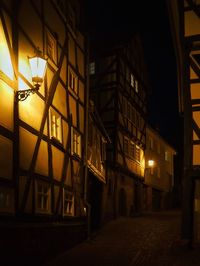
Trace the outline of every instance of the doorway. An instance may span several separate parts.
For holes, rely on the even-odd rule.
[[[91,230],[93,231],[99,229],[101,225],[102,209],[102,199],[103,185],[101,181],[100,182],[96,176],[94,176],[90,171],[89,174],[89,202],[91,206]]]

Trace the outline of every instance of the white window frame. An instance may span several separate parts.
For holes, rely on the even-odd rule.
[[[50,188],[50,184],[48,183],[43,181],[37,180],[36,183],[36,210],[39,212],[45,213],[49,213],[50,211],[51,192]],[[39,201],[39,196],[42,199],[40,200]]]
[[[68,70],[68,88],[72,91],[77,95],[78,95],[78,78],[74,71],[70,68]]]
[[[61,115],[52,108],[50,108],[49,116],[50,126],[50,137],[53,139],[55,139],[61,143],[62,143],[63,136],[62,135],[62,120]]]
[[[136,144],[135,149],[135,157],[136,161],[140,162],[140,156],[141,152],[140,147],[139,148]]]
[[[68,190],[64,188],[63,191],[63,215],[66,216],[74,216],[74,195],[72,191],[68,191]]]
[[[95,67],[95,62],[94,61],[90,63],[89,66],[89,73],[90,75],[94,75],[95,73],[96,65]]]
[[[165,150],[165,161],[169,161],[168,162],[170,161],[170,156],[169,151]]]
[[[134,87],[134,81],[135,79],[133,74],[131,73],[130,77],[130,81],[131,87],[135,88]]]
[[[71,150],[72,154],[78,155],[81,159],[81,134],[76,130],[72,127],[71,130]]]

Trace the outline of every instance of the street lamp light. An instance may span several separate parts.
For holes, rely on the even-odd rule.
[[[153,168],[155,164],[154,160],[151,159],[147,161],[149,162],[147,163],[149,168]]]
[[[18,101],[24,101],[31,93],[33,94],[37,91],[38,91],[44,79],[45,74],[46,70],[47,61],[42,55],[41,51],[38,49],[33,57],[28,57],[31,70],[32,78],[32,80],[34,88],[29,89],[25,90],[20,90],[16,92]]]

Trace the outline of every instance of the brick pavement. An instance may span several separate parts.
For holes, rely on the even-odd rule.
[[[188,250],[177,245],[180,237],[180,212],[176,211],[169,211],[165,212],[159,212],[146,214],[140,217],[130,218],[120,218],[107,224],[89,240],[86,241],[67,251],[44,265],[45,266],[76,266],[80,265],[95,266],[170,266],[195,266],[200,265],[200,248],[196,248],[192,250]]]

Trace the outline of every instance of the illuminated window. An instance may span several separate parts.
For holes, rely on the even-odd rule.
[[[61,143],[62,143],[62,121],[61,117],[56,111],[51,108],[50,113],[50,137],[53,139],[55,139]]]
[[[131,87],[133,87],[138,94],[138,82],[135,78],[133,74],[131,74],[130,77],[130,81]]]
[[[170,161],[169,152],[167,151],[165,151],[165,161]]]
[[[53,36],[49,31],[46,31],[46,53],[48,57],[49,58],[55,63],[57,63],[57,45],[56,40]]]
[[[124,138],[124,153],[127,154],[128,154],[128,142],[129,142],[127,138],[125,136]]]
[[[134,87],[134,77],[132,73],[130,77],[131,86]]]
[[[70,69],[69,68],[68,75],[68,85],[71,90],[76,94],[78,93],[78,79],[74,72]]]
[[[43,212],[49,212],[50,210],[50,185],[47,183],[41,181],[37,181],[37,195],[36,200],[37,198],[36,207],[37,205],[37,210]]]
[[[72,133],[71,132],[72,143],[71,147],[72,151],[72,154],[79,155],[77,156],[81,157],[81,134],[77,132],[73,127],[71,131]]]
[[[135,90],[138,94],[138,82],[139,81],[135,80]]]
[[[140,161],[140,148],[137,146],[136,145],[135,152],[135,158],[139,163]]]
[[[67,189],[62,190],[64,191],[63,194],[64,192],[63,199],[63,209],[64,215],[73,216],[74,216],[74,197],[72,192],[70,191],[65,190]]]
[[[89,65],[89,73],[90,75],[95,74],[95,62],[91,62]]]

